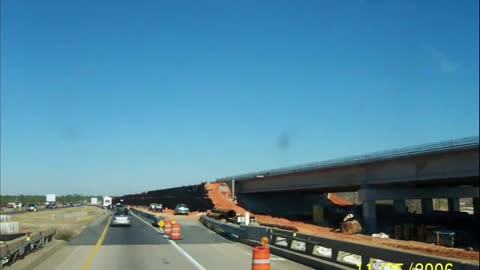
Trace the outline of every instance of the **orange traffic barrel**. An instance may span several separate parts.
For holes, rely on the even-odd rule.
[[[258,246],[253,249],[252,260],[252,270],[270,270],[270,252],[268,247],[260,246]]]
[[[180,224],[173,222],[171,236],[171,240],[181,240],[181,228]]]
[[[172,226],[171,221],[167,220],[166,222],[165,220],[164,231],[164,235],[167,235],[168,236],[172,234]]]

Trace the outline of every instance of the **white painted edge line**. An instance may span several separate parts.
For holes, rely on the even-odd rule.
[[[131,212],[132,216],[133,215],[140,220],[151,227],[158,232],[163,234],[164,230],[160,228],[156,228],[152,226],[153,225],[147,222],[151,220],[147,220],[144,218],[135,214],[136,213]]]
[[[240,243],[235,243],[235,242],[230,245],[229,246],[237,250],[237,252],[239,252],[247,256],[251,257],[252,255],[252,253],[245,250],[234,244],[238,244],[242,246],[242,247],[246,247],[252,249],[254,249],[253,248],[247,245]],[[287,259],[283,258],[273,254],[271,254],[270,260],[273,261],[287,261]],[[221,239],[226,239],[213,231],[209,229],[204,227],[202,223],[202,226],[205,230],[207,232],[217,236],[217,237]],[[234,237],[238,239],[239,237],[238,235],[232,234],[230,234]]]
[[[197,269],[202,270],[206,270],[206,268],[205,268],[200,264],[192,257],[185,251],[172,240],[168,240],[178,251],[194,265]]]
[[[172,244],[177,250],[180,253],[194,266],[199,270],[208,270],[200,264],[192,257],[172,240],[168,240],[170,244]],[[159,229],[154,227],[149,223],[143,219],[137,216],[136,214],[132,213],[133,217],[134,216],[143,222],[156,231],[160,233],[162,233],[164,232]]]
[[[174,241],[170,240],[169,240],[177,249],[181,249],[179,250],[184,256],[188,256],[187,259],[191,259],[196,262],[189,261],[196,266],[201,270],[207,270],[197,262],[187,253],[177,245]],[[137,215],[132,212],[131,211],[132,215],[133,215],[146,224],[150,227],[158,232],[163,234],[163,230],[160,228],[155,228],[142,217]],[[239,252],[247,256],[251,256],[251,253],[249,253],[239,247],[235,245],[230,245],[231,247],[235,249]],[[273,261],[287,261],[286,259],[273,254],[271,254],[271,256],[270,260]],[[215,235],[220,238],[225,239],[216,233],[208,229],[206,229],[207,232]],[[168,236],[163,235],[164,238],[168,240]],[[239,236],[234,235],[237,237]]]

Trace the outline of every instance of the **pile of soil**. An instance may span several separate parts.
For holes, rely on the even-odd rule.
[[[352,206],[353,204],[353,203],[342,198],[338,196],[333,193],[328,193],[328,199],[334,204],[340,206]]]
[[[341,231],[345,233],[352,234],[357,234],[362,232],[362,227],[358,221],[354,220],[350,221],[348,221],[343,223],[341,226]]]

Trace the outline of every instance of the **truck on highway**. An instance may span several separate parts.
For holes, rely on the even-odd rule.
[[[22,208],[22,203],[16,203],[12,202],[7,204],[7,208],[15,208],[13,209],[18,208]]]
[[[155,212],[162,212],[163,210],[163,205],[158,203],[152,203],[151,205],[150,203],[149,209],[150,211]]]
[[[103,199],[103,207],[106,208],[111,208],[112,204],[112,197],[106,196],[104,196]]]
[[[46,202],[49,203],[55,203],[56,201],[56,195],[54,194],[47,194],[46,197]]]

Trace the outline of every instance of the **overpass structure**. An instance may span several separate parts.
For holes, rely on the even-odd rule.
[[[404,214],[407,210],[404,200],[413,199],[421,199],[422,213],[427,213],[433,211],[433,198],[447,198],[449,211],[460,212],[459,198],[473,198],[474,215],[479,215],[479,136],[473,136],[459,139],[386,151],[317,163],[279,169],[269,170],[240,175],[221,178],[218,182],[229,182],[234,193],[239,195],[270,194],[278,192],[285,194],[302,191],[317,192],[319,193],[357,191],[362,202],[364,221],[370,231],[376,231],[376,200],[392,200],[395,211]]]

